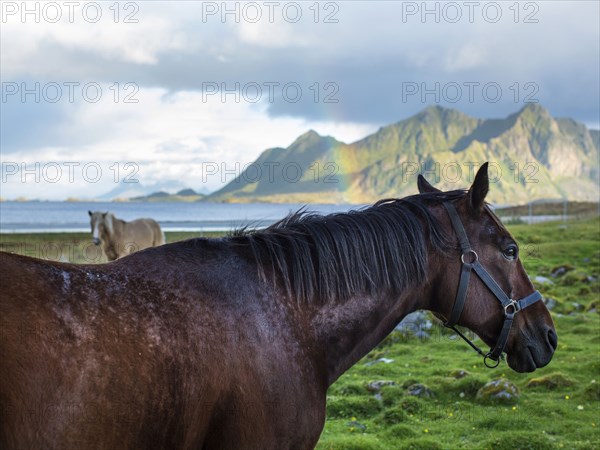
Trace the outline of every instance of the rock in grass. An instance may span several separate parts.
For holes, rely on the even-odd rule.
[[[366,389],[370,392],[376,393],[380,391],[382,387],[387,386],[392,386],[397,384],[393,381],[389,380],[378,380],[376,381],[372,381],[367,384]]]
[[[507,379],[502,378],[488,382],[482,387],[478,391],[476,395],[477,400],[482,403],[488,403],[492,404],[496,403],[513,404],[517,402],[519,397],[519,392],[517,387]]]
[[[432,328],[432,323],[427,312],[419,310],[409,314],[396,326],[395,330],[400,332],[406,336],[412,336],[422,340],[426,340],[430,338],[430,334],[426,332]]]
[[[569,271],[574,270],[573,266],[569,264],[564,264],[566,265],[561,265],[553,268],[551,272],[551,276],[555,278],[563,275]]]
[[[527,388],[543,388],[549,390],[553,390],[562,387],[566,387],[573,386],[576,382],[560,373],[554,373],[539,377],[533,378],[528,381],[526,385]]]
[[[367,426],[355,420],[351,420],[350,422],[347,422],[346,426],[350,428],[351,431],[358,430],[362,431],[362,432],[366,431],[367,427]]]
[[[382,387],[387,386],[394,386],[397,384],[393,381],[389,380],[380,380],[376,381],[372,381],[367,384],[366,389],[370,392],[374,393],[375,398],[380,401],[384,399],[382,395],[381,392]]]
[[[365,363],[365,366],[371,366],[375,364],[383,362],[384,363],[388,364],[394,362],[394,360],[392,359],[382,357],[376,360]]]
[[[539,276],[539,275],[534,277],[534,280],[536,283],[543,284],[551,285],[555,283],[554,282],[548,278],[543,276]]]
[[[467,371],[462,369],[457,369],[450,372],[449,376],[456,379],[460,379],[470,375],[471,374]]]
[[[427,340],[431,337],[430,334],[425,331],[419,330],[414,335],[415,338],[422,340]]]
[[[416,383],[408,387],[407,392],[408,395],[410,395],[423,398],[430,398],[434,397],[434,393],[425,385],[420,383]]]
[[[549,297],[545,297],[544,296],[543,301],[546,306],[548,310],[551,310],[556,306],[557,302],[555,299]]]
[[[584,310],[584,305],[581,304],[576,302],[571,302],[571,304],[574,310],[578,312],[580,312]]]

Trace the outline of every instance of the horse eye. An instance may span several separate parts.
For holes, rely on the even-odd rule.
[[[516,259],[518,254],[518,249],[516,245],[511,245],[507,247],[507,248],[503,250],[503,254],[506,259],[512,260]]]

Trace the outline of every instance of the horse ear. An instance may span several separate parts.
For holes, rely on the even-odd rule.
[[[488,161],[481,166],[476,175],[473,183],[468,192],[470,205],[473,210],[478,211],[483,207],[485,198],[489,190],[488,165]]]
[[[105,218],[107,216],[108,212],[104,212],[103,214],[102,212],[102,216]]]
[[[430,193],[441,192],[440,190],[434,187],[420,174],[418,176],[417,182],[419,193]]]
[[[88,210],[88,213],[90,217],[94,214],[90,211],[92,210]]]

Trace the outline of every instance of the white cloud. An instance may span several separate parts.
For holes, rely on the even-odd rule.
[[[119,22],[115,23],[108,3],[102,3],[103,18],[98,23],[91,23],[83,19],[81,15],[73,13],[73,23],[69,22],[68,9],[64,6],[61,20],[54,24],[43,20],[42,9],[40,23],[35,23],[36,16],[25,16],[25,23],[19,15],[6,17],[6,22],[2,24],[2,74],[4,78],[19,77],[25,75],[31,77],[48,77],[64,71],[63,60],[45,52],[50,48],[60,49],[63,53],[78,52],[95,56],[101,65],[107,61],[118,61],[136,64],[152,65],[158,63],[158,54],[162,52],[182,50],[189,45],[184,34],[176,28],[177,22],[155,15],[147,14],[136,23],[123,23],[123,13]],[[49,2],[35,2],[42,5]],[[72,61],[73,66],[77,65],[77,61]]]
[[[472,69],[481,67],[488,63],[488,54],[482,43],[469,43],[455,50],[450,51],[447,57],[445,66],[450,73]]]
[[[142,184],[151,184],[164,180],[178,180],[188,186],[198,189],[203,187],[213,190],[234,178],[223,171],[240,171],[243,166],[253,161],[265,148],[288,145],[310,127],[325,135],[329,134],[348,141],[356,140],[374,130],[372,125],[326,122],[311,122],[296,118],[272,118],[268,116],[264,104],[258,108],[254,104],[229,102],[224,103],[217,97],[204,102],[201,92],[184,91],[169,95],[164,89],[145,88],[139,91],[137,104],[114,103],[111,96],[104,97],[97,103],[82,102],[70,113],[71,119],[67,129],[75,135],[82,133],[89,138],[86,145],[55,147],[41,147],[33,151],[14,152],[2,158],[3,163],[16,162],[31,165],[37,162],[43,167],[49,163],[62,164],[66,161],[80,161],[82,166],[86,163],[95,163],[102,167],[104,176],[96,183],[85,183],[81,176],[73,183],[66,183],[66,173],[60,183],[44,183],[45,177],[36,185],[27,184],[26,189],[19,176],[12,176],[4,183],[2,196],[12,198],[17,196],[62,198],[69,196],[94,197],[114,188],[114,171],[109,168],[116,162],[121,168],[125,162],[134,162],[139,168],[138,178]],[[220,173],[204,177],[202,170],[216,163]]]
[[[231,165],[248,163],[267,147],[286,146],[309,128],[351,143],[388,122],[399,120],[426,106],[421,102],[411,106],[398,100],[401,82],[496,81],[508,88],[514,81],[539,83],[539,100],[554,113],[598,124],[597,94],[599,44],[597,38],[598,3],[532,2],[539,5],[538,24],[514,23],[508,9],[512,2],[502,3],[505,13],[501,22],[492,25],[477,15],[474,23],[422,23],[418,14],[403,22],[401,2],[339,2],[338,23],[323,23],[324,10],[315,24],[310,2],[301,3],[304,16],[298,24],[283,20],[279,11],[274,23],[225,22],[217,15],[203,22],[202,9],[208,2],[139,2],[138,23],[123,23],[125,12],[121,10],[120,23],[114,23],[110,2],[102,2],[102,21],[90,24],[77,16],[71,24],[65,14],[60,23],[23,23],[12,16],[2,23],[0,69],[3,81],[98,81],[106,94],[100,103],[91,104],[80,100],[59,111],[65,118],[59,123],[39,130],[26,144],[17,142],[38,122],[36,114],[51,118],[60,108],[40,108],[33,113],[24,105],[2,104],[3,113],[15,107],[11,129],[3,129],[4,141],[12,144],[2,157],[22,161],[98,161],[108,168],[111,162],[139,161],[141,181],[151,183],[162,178],[179,179],[197,189],[203,162],[218,162]],[[218,95],[205,102],[199,89],[203,81],[248,81],[301,81],[305,90],[315,82],[335,81],[340,88],[336,122],[322,105],[277,105],[219,100]],[[3,184],[2,196],[12,197],[17,195],[65,197],[69,191],[83,196],[100,194],[111,188],[109,183],[35,185]],[[111,101],[109,85],[114,82],[136,81],[140,88],[137,105]],[[516,110],[522,105],[481,103],[465,106],[468,113],[485,117],[499,117]],[[211,188],[217,188],[220,180],[212,179]],[[579,118],[572,111],[588,114]]]

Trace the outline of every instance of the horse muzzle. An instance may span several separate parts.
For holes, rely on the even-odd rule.
[[[101,241],[99,238],[93,238],[93,243],[96,245],[100,245]]]
[[[512,369],[518,372],[532,372],[537,369],[546,366],[551,360],[557,347],[558,339],[554,328],[548,327],[544,337],[534,340],[523,340],[516,351],[511,351],[507,353],[507,363]]]

